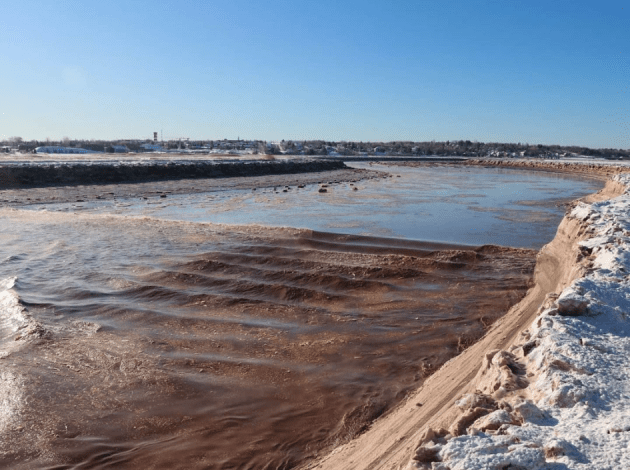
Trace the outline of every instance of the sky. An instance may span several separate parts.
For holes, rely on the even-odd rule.
[[[468,140],[573,145],[601,148],[630,148],[630,2],[545,0],[477,1],[390,0],[386,2],[267,0],[170,1],[114,0],[106,1],[24,0],[0,4],[0,140],[16,135],[28,140],[151,138],[155,130],[165,138],[360,141],[423,141]]]

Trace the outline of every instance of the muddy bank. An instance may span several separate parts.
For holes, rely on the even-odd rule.
[[[497,356],[501,361],[493,361],[497,350],[507,350],[513,345],[518,346],[523,332],[553,297],[548,295],[560,292],[575,279],[585,273],[584,263],[579,262],[585,257],[578,245],[588,234],[588,226],[583,220],[565,217],[559,227],[556,237],[538,253],[533,286],[522,301],[509,310],[507,314],[498,320],[481,340],[442,367],[392,413],[378,421],[364,434],[357,439],[343,446],[305,468],[330,469],[368,469],[431,468],[431,462],[435,463],[437,452],[432,446],[448,435],[460,435],[480,416],[479,409],[488,411],[487,403],[482,400],[456,404],[461,397],[489,387],[492,393],[502,388],[520,389],[520,381],[528,379],[520,375],[519,368],[510,362],[509,356]],[[618,182],[609,181],[604,189],[586,200],[593,201],[609,199],[622,193],[626,187]]]
[[[574,162],[558,161],[558,162],[546,160],[541,161],[533,159],[529,160],[515,159],[471,159],[464,162],[465,165],[487,166],[511,168],[520,168],[529,170],[546,171],[552,171],[576,174],[581,174],[585,176],[606,179],[613,175],[628,171],[628,166],[615,164],[614,162],[600,162],[587,161],[578,163]]]
[[[277,175],[253,176],[189,179],[179,179],[159,181],[111,184],[88,184],[35,187],[24,187],[0,190],[0,204],[7,206],[19,206],[33,204],[75,202],[137,198],[165,197],[178,194],[190,194],[231,190],[254,190],[277,187],[280,191],[287,186],[295,188],[299,186],[323,183],[331,185],[383,177],[383,172],[345,168],[336,170]]]
[[[131,163],[122,161],[115,164],[109,164],[93,162],[79,163],[36,164],[32,162],[16,165],[0,165],[0,189],[9,189],[25,187],[60,186],[168,181],[182,179],[196,179],[282,175],[340,170],[347,168],[342,161],[321,160],[291,161],[258,161],[224,163],[203,161],[135,162]]]
[[[546,171],[562,173],[566,173],[604,180],[608,179],[610,176],[628,171],[629,167],[611,162],[598,162],[590,161],[578,162],[556,161],[533,159],[461,159],[461,161],[454,163],[447,162],[443,164],[507,168],[512,168],[523,169],[531,171]],[[434,162],[407,161],[403,162],[383,162],[386,164],[394,166],[402,166],[415,167],[431,165],[439,165],[442,163]]]

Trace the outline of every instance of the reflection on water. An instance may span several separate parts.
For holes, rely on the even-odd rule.
[[[32,210],[0,209],[0,403],[0,467],[29,468],[53,465],[64,468],[289,468],[357,435],[443,363],[472,342],[525,293],[535,260],[533,251],[488,247],[476,248],[332,234],[334,224],[343,232],[405,235],[407,230],[432,229],[407,236],[420,239],[443,220],[458,234],[444,238],[473,243],[462,220],[441,219],[431,204],[444,204],[444,216],[475,206],[471,219],[485,218],[500,226],[517,223],[520,209],[533,213],[555,209],[555,201],[573,194],[575,183],[564,193],[557,188],[566,181],[539,183],[540,176],[503,175],[511,183],[484,183],[480,171],[394,170],[402,177],[352,183],[330,187],[328,193],[317,193],[317,187],[215,193],[94,204],[30,206]],[[209,221],[269,222],[274,225],[328,228],[327,232],[200,223]],[[488,201],[520,185],[530,188],[497,212]],[[536,230],[536,221],[522,224],[515,234]],[[496,234],[480,228],[482,236]]]
[[[593,192],[602,187],[601,181],[581,180],[557,174],[471,167],[431,167],[411,168],[353,163],[352,166],[387,171],[391,177],[326,186],[326,193],[318,193],[318,186],[280,186],[249,191],[244,190],[170,196],[166,198],[153,198],[70,204],[45,205],[47,210],[73,211],[77,210],[158,217],[171,220],[239,224],[258,224],[299,227],[332,232],[397,237],[419,240],[444,241],[473,245],[492,244],[532,248],[539,248],[553,238],[557,226],[564,213],[563,203]]]

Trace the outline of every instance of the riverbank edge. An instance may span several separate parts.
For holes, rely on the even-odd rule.
[[[488,352],[508,349],[518,341],[523,331],[527,329],[541,312],[541,308],[550,298],[550,294],[560,293],[575,280],[585,274],[585,267],[580,261],[579,243],[588,237],[589,223],[566,214],[558,228],[555,238],[538,253],[533,285],[523,300],[513,307],[499,320],[491,328],[481,340],[444,365],[419,388],[395,409],[373,424],[368,431],[354,440],[333,450],[321,458],[302,467],[306,469],[399,469],[414,465],[413,458],[419,446],[425,442],[433,430],[448,429],[462,417],[462,411],[455,402],[466,394],[474,393],[478,385],[475,380]],[[613,175],[628,170],[621,168],[586,169],[576,164],[550,165],[546,162],[533,162],[538,169],[586,174]],[[596,193],[580,200],[588,204],[611,199],[621,195],[627,190],[626,185],[619,181],[608,179],[604,188]],[[492,160],[481,160],[470,164],[494,166]],[[519,162],[524,165],[498,165],[531,169],[528,162]]]
[[[205,179],[278,175],[308,173],[348,169],[343,161],[325,160],[281,161],[268,161],[258,160],[243,162],[210,162],[206,161],[128,162],[122,161],[115,164],[98,162],[82,163],[74,163],[62,162],[46,164],[25,163],[18,165],[0,165],[0,189],[32,188],[37,187],[151,182],[190,179]]]
[[[569,173],[597,179],[606,180],[617,174],[630,171],[629,166],[618,165],[613,162],[603,162],[591,161],[578,163],[566,161],[558,161],[534,159],[468,159],[460,164],[471,166],[482,166],[508,168],[522,169],[532,171],[547,171],[563,173]]]

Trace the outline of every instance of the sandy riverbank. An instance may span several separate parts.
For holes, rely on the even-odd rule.
[[[605,305],[606,301],[593,297],[585,301],[585,288],[573,294],[569,290],[592,274],[595,252],[601,241],[587,242],[603,232],[623,230],[612,225],[610,211],[604,215],[606,205],[592,203],[616,198],[626,192],[626,181],[618,177],[597,194],[585,199],[590,205],[580,205],[563,220],[553,241],[544,247],[538,255],[534,286],[523,300],[497,321],[483,339],[446,364],[393,412],[379,420],[363,435],[307,467],[322,469],[373,469],[428,468],[450,469],[495,468],[621,468],[603,462],[592,462],[606,456],[593,450],[597,445],[596,439],[610,436],[611,429],[626,430],[623,424],[611,427],[587,425],[604,436],[588,437],[583,434],[552,438],[553,432],[567,432],[567,422],[574,428],[589,421],[590,417],[565,417],[564,411],[593,407],[584,396],[564,401],[575,375],[587,374],[596,376],[597,370],[582,370],[576,358],[558,360],[557,343],[547,330],[566,330],[566,326],[553,320],[568,318],[556,313],[564,308],[555,299],[583,297],[574,303],[585,311],[590,303]],[[533,422],[545,416],[552,431],[531,436],[528,442],[519,430],[535,430]],[[600,255],[607,259],[626,258],[618,250],[620,243],[610,239]],[[548,317],[552,324],[544,331],[533,323],[540,316]],[[545,340],[551,352],[538,352],[527,359],[530,352]],[[585,172],[584,168],[574,166],[564,167],[574,172]],[[622,209],[614,212],[619,220],[624,218]],[[569,384],[562,388],[563,373]],[[549,394],[560,394],[555,401]],[[617,374],[627,377],[625,369]],[[478,164],[491,165],[487,160]],[[555,171],[561,167],[551,164]],[[623,434],[615,431],[615,438]],[[567,466],[552,467],[556,463]],[[606,292],[605,285],[598,290]],[[610,169],[598,168],[605,173]]]
[[[294,189],[300,186],[322,183],[332,185],[374,178],[381,178],[385,175],[381,172],[349,168],[328,171],[312,171],[299,173],[224,177],[218,178],[188,178],[127,183],[111,183],[91,184],[87,181],[81,184],[73,184],[53,186],[28,186],[12,187],[4,189],[0,186],[0,204],[7,206],[17,206],[46,203],[80,202],[98,200],[110,200],[132,198],[166,197],[179,194],[190,194],[234,190],[257,190],[263,188],[276,188],[281,191],[288,187]]]
[[[617,174],[629,171],[630,167],[626,164],[619,162],[604,160],[553,160],[529,159],[469,159],[463,164],[478,166],[486,166],[524,169],[532,171],[549,171],[567,173],[605,179]]]
[[[521,169],[531,171],[539,171],[565,173],[604,180],[609,178],[614,175],[629,171],[630,167],[629,162],[619,162],[596,159],[551,160],[537,159],[474,159],[464,159],[456,163],[444,162],[409,161],[384,162],[384,164],[395,166],[420,167],[430,165],[459,165]]]

